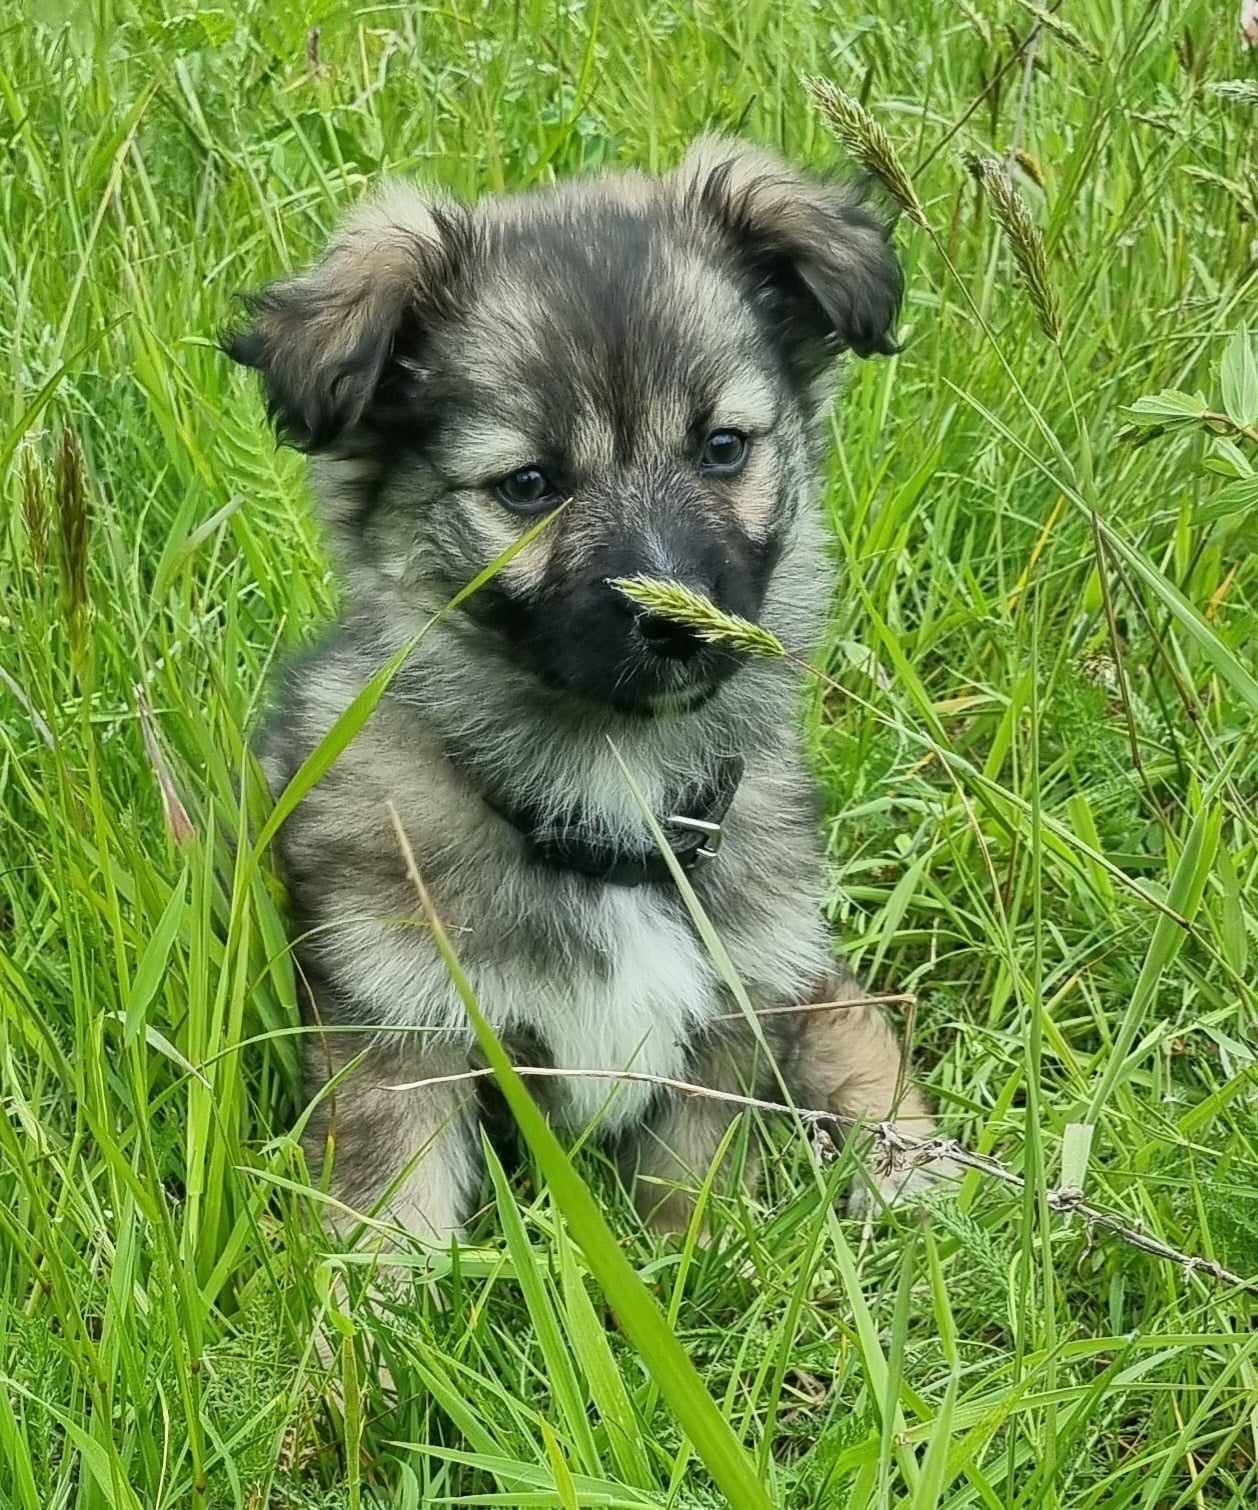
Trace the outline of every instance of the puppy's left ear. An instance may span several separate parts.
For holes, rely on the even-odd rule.
[[[673,177],[686,208],[715,223],[773,319],[788,359],[809,379],[818,376],[843,349],[863,357],[895,354],[899,349],[893,337],[903,291],[902,272],[883,225],[859,205],[860,195],[849,186],[829,184],[803,175],[765,151],[728,138],[709,136],[696,141]]]

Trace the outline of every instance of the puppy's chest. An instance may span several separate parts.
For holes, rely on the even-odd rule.
[[[688,1061],[687,1046],[724,1008],[720,980],[690,922],[653,887],[604,889],[586,920],[582,947],[573,947],[565,965],[547,972],[534,991],[517,997],[508,1008],[509,1023],[527,1027],[542,1043],[556,1068],[612,1070],[683,1079]],[[564,1081],[558,1098],[565,1121],[581,1127],[600,1114],[600,1125],[607,1131],[639,1118],[655,1090],[650,1083],[593,1078]]]

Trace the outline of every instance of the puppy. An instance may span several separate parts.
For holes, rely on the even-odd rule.
[[[473,1034],[421,914],[392,821],[395,812],[484,1012],[521,1062],[667,1077],[824,1108],[848,1120],[904,1117],[911,1132],[931,1131],[920,1094],[901,1087],[898,1043],[876,1008],[765,1014],[759,1048],[695,930],[616,756],[632,771],[758,1009],[861,996],[835,966],[826,924],[817,794],[793,719],[797,688],[780,662],[743,659],[633,605],[611,584],[635,573],[684,583],[806,653],[821,637],[832,587],[817,486],[823,412],[839,355],[891,353],[903,279],[885,232],[850,190],[812,180],[758,149],[713,137],[660,179],[629,172],[466,205],[399,183],[350,214],[315,267],[257,293],[225,349],[259,374],[279,437],[309,454],[314,489],[344,583],[344,613],[319,646],[287,667],[263,746],[264,769],[278,792],[381,665],[473,578],[553,511],[559,515],[487,584],[433,625],[356,738],[283,826],[278,842],[311,1022],[362,1031],[313,1036],[307,1060],[311,1095],[347,1068],[312,1116],[308,1146],[338,1202],[444,1246],[474,1211],[481,1180],[478,1084],[465,1079],[400,1091],[393,1086],[457,1076],[472,1063]],[[680,1228],[737,1106],[679,1095],[646,1081],[573,1076],[533,1082],[556,1121],[614,1139],[632,1171],[642,1214],[661,1230]]]

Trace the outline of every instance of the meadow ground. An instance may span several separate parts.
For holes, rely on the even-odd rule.
[[[1257,622],[1258,377],[1240,332],[1256,286],[1255,73],[1219,0],[1070,0],[1056,22],[1017,0],[737,0],[408,5],[254,1],[168,16],[153,0],[99,0],[0,21],[0,473],[0,1503],[7,1507],[657,1506],[1242,1507],[1258,1501],[1258,1347],[1254,1296],[1054,1212],[1048,1190],[1077,1186],[1143,1234],[1247,1276],[1258,1272],[1258,1154],[1253,1025],[1258,863]],[[721,1491],[680,1429],[673,1404],[695,1381],[654,1376],[608,1315],[580,1244],[528,1168],[488,1193],[477,1243],[438,1284],[395,1306],[343,1315],[333,1378],[310,1346],[333,1274],[294,1143],[295,1001],[274,878],[249,848],[263,815],[244,752],[274,654],[327,616],[335,600],[294,455],[272,445],[253,384],[213,347],[234,295],[308,256],[340,206],[385,169],[414,170],[468,196],[617,161],[666,166],[698,129],[736,128],[818,166],[843,159],[799,81],[821,72],[868,102],[911,172],[930,227],[899,224],[909,278],[901,357],[856,368],[836,422],[826,495],[844,578],[805,712],[826,794],[834,921],[842,952],[877,991],[914,994],[913,1043],[948,1132],[1027,1179],[1025,1191],[972,1172],[921,1222],[907,1212],[869,1233],[816,1196],[847,1177],[783,1123],[762,1202],[713,1202],[720,1242],[667,1247],[645,1236],[596,1152],[577,1155],[631,1266],[658,1299],[761,1488],[759,1500]],[[1026,155],[1020,174],[1060,306],[1060,345],[1048,339],[963,150]],[[194,833],[171,835],[154,763],[166,762]],[[1133,427],[1129,405],[1168,388],[1182,397]],[[399,1399],[384,1396],[369,1365],[377,1349],[390,1359]]]

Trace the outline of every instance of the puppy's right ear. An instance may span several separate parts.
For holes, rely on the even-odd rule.
[[[305,452],[330,449],[361,423],[399,359],[415,350],[424,329],[450,308],[461,248],[466,239],[467,211],[456,203],[432,201],[409,185],[396,183],[350,214],[334,235],[321,260],[307,272],[278,281],[246,299],[247,322],[225,333],[221,344],[228,357],[261,373],[270,417],[282,439]]]

